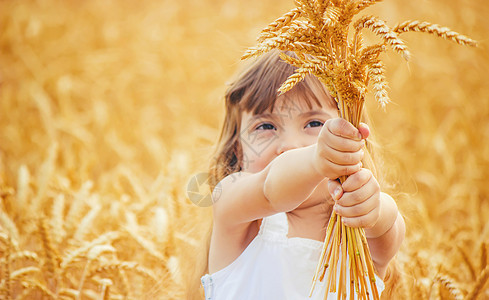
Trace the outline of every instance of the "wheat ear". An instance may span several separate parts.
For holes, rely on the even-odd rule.
[[[271,23],[265,28],[263,29],[258,38],[258,42],[261,42],[268,38],[276,36],[278,31],[279,31],[296,19],[301,15],[301,10],[300,12],[299,8],[295,8],[290,11],[282,16]]]
[[[303,42],[299,41],[300,37],[295,37],[289,36],[286,34],[283,36],[279,36],[268,40],[261,44],[256,47],[250,47],[245,53],[242,57],[242,59],[246,59],[254,57],[270,51],[274,49],[285,50],[283,51],[290,50],[300,53],[315,55],[321,55],[325,52],[321,48],[317,46],[307,42]]]
[[[279,52],[279,57],[287,63],[297,68],[299,68],[302,66],[303,62],[301,59],[292,57],[282,52],[280,54]]]
[[[4,228],[9,232],[9,236],[14,240],[19,240],[19,231],[17,227],[15,222],[12,219],[4,210],[0,208],[0,226]]]
[[[341,10],[339,7],[333,6],[328,6],[325,11],[324,16],[324,22],[323,27],[327,27],[329,26],[331,27],[338,22],[339,19],[341,14]]]
[[[39,258],[37,254],[37,253],[29,251],[18,251],[10,255],[10,261],[12,262],[21,260],[28,261],[36,263],[39,263]],[[6,262],[7,258],[8,257],[4,257],[0,260],[2,264]]]
[[[100,256],[103,252],[107,252],[114,253],[116,252],[116,249],[109,245],[97,245],[92,248],[88,253],[87,258],[88,258],[82,273],[82,276],[79,283],[78,292],[78,297],[75,299],[79,299],[79,295],[81,295],[83,288],[84,283],[90,267],[91,263]]]
[[[388,85],[384,73],[384,68],[383,63],[379,60],[370,66],[369,73],[369,77],[371,78],[373,85],[373,89],[375,93],[375,98],[377,100],[383,109],[389,101],[387,90]]]
[[[399,34],[406,32],[412,31],[419,32],[423,32],[438,36],[447,40],[450,40],[462,45],[474,46],[474,47],[478,45],[476,41],[468,37],[451,30],[447,27],[444,27],[437,24],[433,24],[428,22],[414,21],[406,21],[401,23],[394,27],[393,31]]]
[[[140,266],[134,262],[114,262],[116,263],[106,264],[101,266],[92,271],[87,277],[91,278],[97,274],[107,272],[116,272],[120,270],[130,271],[138,274],[144,278],[149,279],[154,282],[158,282],[156,275],[154,275],[152,271],[146,268]]]
[[[401,54],[405,58],[403,59],[409,60],[410,54],[406,46],[403,41],[399,38],[397,33],[389,28],[385,22],[373,16],[364,16],[357,21],[354,26],[357,32],[363,28],[367,28],[383,39],[386,44],[390,45],[393,50]]]
[[[100,236],[94,240],[80,247],[69,253],[62,260],[61,265],[61,269],[65,272],[69,265],[77,258],[84,254],[92,248],[97,245],[103,244],[107,244],[112,242],[120,237],[120,232],[111,231],[113,232],[108,232]]]
[[[459,287],[458,287],[453,279],[446,275],[438,275],[434,280],[440,282],[441,286],[442,287],[446,289],[455,300],[461,300],[463,299],[463,295]]]
[[[296,0],[296,4],[301,11],[303,11],[305,16],[311,21],[312,25],[316,27],[317,28],[321,28],[323,21],[323,16],[321,12],[317,11],[316,5],[312,2],[314,1],[300,0]]]
[[[42,243],[46,259],[45,264],[47,271],[51,274],[56,275],[61,263],[59,254],[58,254],[57,250],[54,246],[52,239],[51,234],[48,227],[47,222],[44,218],[39,218],[39,234],[41,238]]]
[[[356,13],[357,13],[369,7],[370,6],[382,1],[384,0],[361,0],[356,6]]]
[[[50,299],[58,299],[58,297],[44,285],[38,281],[36,280],[30,279],[22,283],[23,287],[30,291],[34,290],[38,290],[44,295],[42,296],[46,296]],[[29,294],[28,292],[27,295]]]
[[[63,238],[65,237],[64,224],[65,195],[60,194],[54,198],[54,202],[52,206],[51,213],[52,216],[50,220],[50,224],[52,229],[54,242],[59,246],[62,242]]]
[[[281,85],[278,91],[280,96],[281,95],[293,88],[296,84],[303,80],[309,73],[310,75],[310,70],[305,68],[300,68],[295,71],[295,73],[288,77],[286,81]]]

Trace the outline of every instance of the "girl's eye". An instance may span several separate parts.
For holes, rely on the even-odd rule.
[[[319,121],[315,120],[314,121],[310,121],[306,126],[306,128],[320,127],[323,126],[323,123]]]
[[[267,123],[263,123],[256,127],[256,130],[276,130],[275,126],[273,124]]]

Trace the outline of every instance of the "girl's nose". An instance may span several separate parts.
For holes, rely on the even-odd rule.
[[[279,155],[285,152],[286,151],[306,146],[303,141],[302,141],[300,136],[291,134],[288,135],[281,138],[280,143],[277,149],[277,151]]]

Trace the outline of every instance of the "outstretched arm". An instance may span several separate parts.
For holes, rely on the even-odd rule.
[[[312,159],[316,145],[287,151],[277,157],[264,169],[257,173],[248,173],[242,172],[229,175],[220,182],[222,194],[214,196],[214,213],[218,220],[222,220],[229,224],[233,223],[237,225],[259,219],[278,212],[291,211],[301,204],[312,193],[316,187],[324,178],[314,170]]]

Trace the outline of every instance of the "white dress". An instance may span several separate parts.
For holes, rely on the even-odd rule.
[[[205,292],[205,300],[243,300],[248,299],[297,300],[304,299],[323,300],[326,287],[325,281],[317,282],[312,297],[308,298],[312,281],[323,245],[320,241],[298,237],[288,238],[288,221],[285,213],[279,213],[263,219],[260,229],[258,234],[236,260],[224,268],[210,275],[206,274],[201,279]],[[376,284],[379,295],[384,289],[384,283],[376,274]],[[337,300],[337,293],[330,293],[326,299]],[[349,294],[346,299],[351,299]]]

